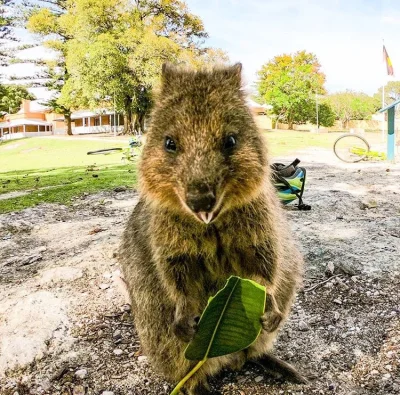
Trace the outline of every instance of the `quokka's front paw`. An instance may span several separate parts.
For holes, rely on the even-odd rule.
[[[282,314],[277,312],[271,311],[267,311],[261,318],[261,323],[264,330],[268,332],[273,332],[277,329],[279,325],[282,320]]]
[[[197,323],[198,321],[197,317],[195,318],[187,318],[177,319],[173,322],[172,327],[173,333],[181,340],[187,343],[191,341],[197,331],[197,327],[198,327]]]

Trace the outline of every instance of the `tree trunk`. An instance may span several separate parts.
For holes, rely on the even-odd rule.
[[[72,135],[72,126],[71,113],[65,113],[64,116],[66,122],[67,130],[67,135]]]
[[[130,108],[126,108],[125,110],[124,119],[124,134],[131,134],[132,132],[132,114]]]

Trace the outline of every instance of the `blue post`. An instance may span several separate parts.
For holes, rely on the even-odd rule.
[[[390,161],[394,161],[395,157],[395,106],[394,106],[388,109],[388,129],[387,148],[387,159]]]

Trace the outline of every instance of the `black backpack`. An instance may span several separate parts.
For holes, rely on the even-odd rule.
[[[291,164],[287,165],[280,163],[275,163],[271,164],[273,183],[278,192],[278,195],[284,205],[286,205],[298,199],[298,204],[295,206],[300,210],[310,210],[311,206],[304,203],[302,198],[304,191],[306,179],[306,169],[303,167],[299,167],[300,160],[296,158]]]

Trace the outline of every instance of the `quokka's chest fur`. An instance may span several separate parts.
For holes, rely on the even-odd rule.
[[[260,273],[260,265],[265,267],[265,278],[272,277],[273,268],[277,259],[276,247],[271,249],[273,233],[271,228],[269,232],[265,230],[271,227],[267,222],[263,222],[260,218],[256,220],[242,215],[231,217],[219,223],[202,226],[194,225],[180,221],[163,220],[158,217],[158,225],[151,228],[158,230],[151,234],[151,243],[155,259],[161,265],[171,266],[180,264],[185,265],[188,271],[194,276],[201,276],[204,281],[221,286],[230,275],[252,278],[254,272]]]

